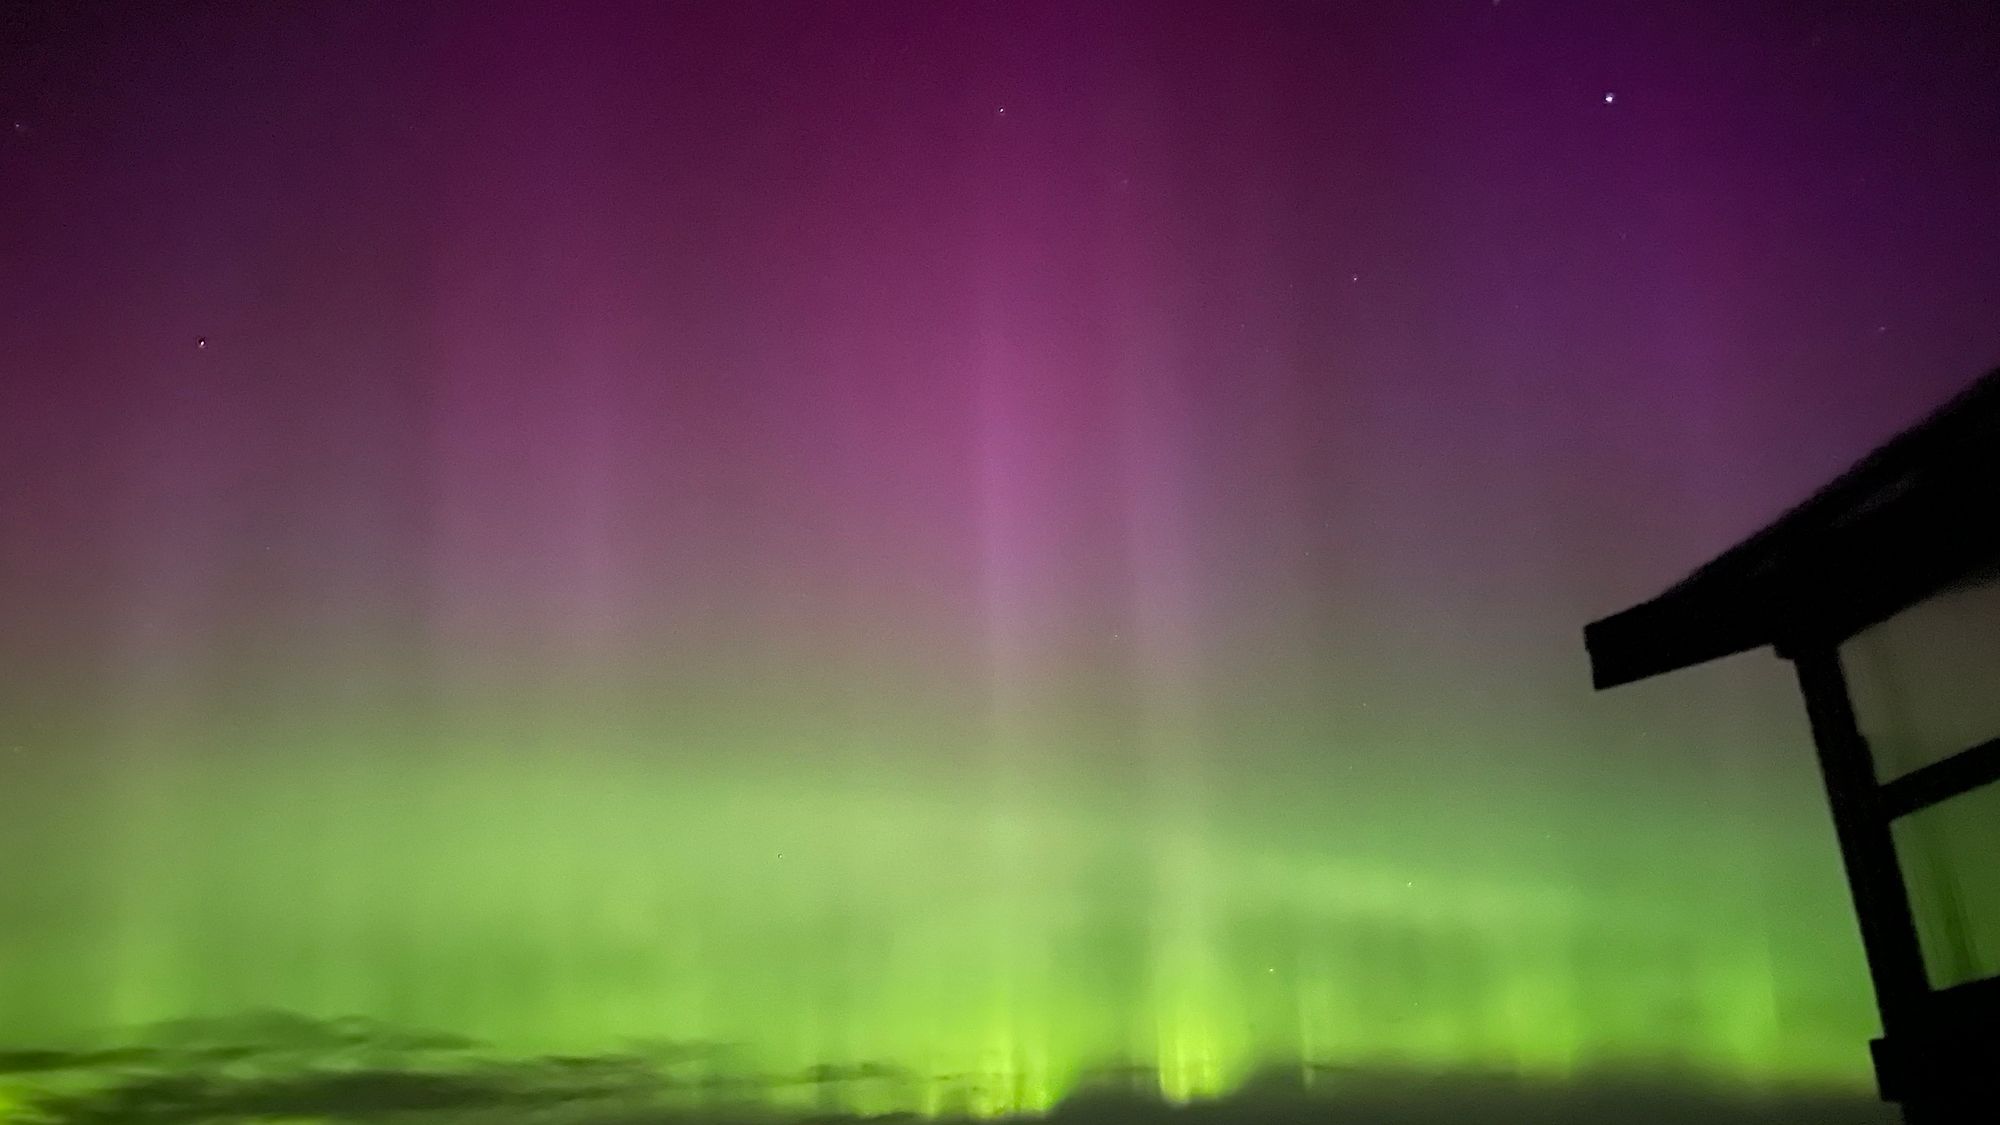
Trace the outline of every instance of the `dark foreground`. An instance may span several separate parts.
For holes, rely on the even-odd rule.
[[[367,1021],[316,1021],[279,1012],[222,1021],[180,1021],[115,1047],[0,1050],[0,1125],[328,1125],[365,1122],[380,1125],[694,1125],[699,1122],[745,1125],[918,1120],[908,1115],[861,1117],[843,1106],[924,1103],[914,1092],[929,1089],[946,1105],[975,1106],[991,1094],[977,1076],[924,1077],[881,1064],[817,1067],[798,1074],[759,1075],[728,1071],[716,1046],[654,1043],[620,1055],[507,1059],[457,1037],[395,1030]],[[1143,1069],[1108,1072],[1040,1118],[1066,1125],[1290,1125],[1440,1125],[1463,1122],[1513,1125],[1889,1125],[1897,1119],[1890,1108],[1858,1093],[1742,1091],[1662,1076],[1603,1077],[1553,1086],[1500,1077],[1316,1068],[1309,1088],[1296,1067],[1250,1083],[1229,1097],[1177,1107],[1152,1094],[1153,1076]],[[973,1114],[946,1112],[937,1120],[970,1121]]]

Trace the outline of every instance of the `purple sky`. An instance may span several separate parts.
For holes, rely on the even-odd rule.
[[[347,7],[310,14],[231,7],[97,25],[58,6],[9,18],[5,345],[9,528],[41,539],[42,578],[81,595],[140,544],[197,534],[184,521],[233,519],[231,543],[293,553],[344,539],[355,583],[414,597],[412,574],[371,571],[418,553],[480,588],[509,582],[486,536],[536,538],[534,587],[578,581],[615,605],[662,580],[641,554],[588,558],[592,534],[648,538],[689,519],[715,544],[681,560],[708,581],[755,581],[736,560],[836,551],[892,594],[966,570],[957,523],[987,519],[1020,583],[1086,587],[1127,478],[1178,494],[1181,526],[1153,526],[1254,604],[1284,591],[1367,588],[1424,605],[1596,613],[1644,593],[1755,525],[2000,356],[1994,24],[1978,4],[1915,20],[1895,6],[1678,6],[1673,13],[1514,1],[1400,6],[642,6],[556,21],[545,12]],[[686,482],[670,497],[622,487],[638,468]]]

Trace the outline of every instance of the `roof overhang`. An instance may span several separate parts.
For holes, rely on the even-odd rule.
[[[1794,509],[1651,600],[1592,623],[1584,631],[1595,687],[1606,689],[1759,647],[1838,642],[1957,582],[1991,571],[2000,559],[2000,370],[1994,371],[1915,426],[1895,437]]]

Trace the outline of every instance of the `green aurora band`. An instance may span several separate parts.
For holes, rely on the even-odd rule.
[[[1105,1069],[1148,1069],[1173,1100],[1219,1095],[1270,1068],[1395,1068],[1569,1078],[1599,1071],[1689,1070],[1728,1084],[1861,1086],[1871,1011],[1812,792],[1764,804],[1705,801],[1698,786],[1664,787],[1643,807],[1574,785],[1560,804],[1518,772],[1439,777],[1384,745],[1303,788],[1299,778],[1235,778],[1233,807],[1173,776],[1085,777],[1089,753],[994,745],[955,772],[912,732],[872,731],[869,744],[747,736],[672,766],[638,728],[588,722],[603,703],[541,701],[545,717],[415,733],[354,732],[352,744],[322,742],[337,720],[251,723],[151,736],[110,772],[10,758],[10,792],[73,787],[64,801],[8,802],[8,848],[31,861],[10,871],[1,1001],[10,1045],[116,1041],[115,1028],[267,1008],[452,1031],[512,1054],[589,1055],[647,1044],[714,1045],[694,1066],[706,1078],[874,1065],[884,1077],[826,1091],[774,1088],[765,1097],[852,1110],[998,1113],[1045,1109]]]

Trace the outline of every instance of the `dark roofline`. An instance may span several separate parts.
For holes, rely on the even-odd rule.
[[[2000,560],[2000,369],[1996,369],[1760,531],[1645,603],[1593,623],[1584,630],[1596,688],[1612,687],[1768,645],[1782,646],[1803,639],[1839,641]]]

